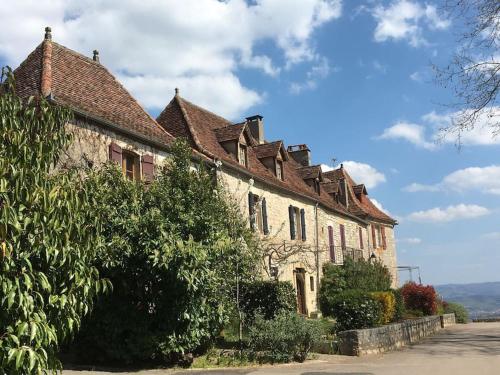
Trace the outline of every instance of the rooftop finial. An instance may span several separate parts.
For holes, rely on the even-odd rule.
[[[45,34],[44,39],[47,40],[51,40],[52,38],[51,29],[52,28],[47,26],[45,29]]]
[[[99,62],[99,52],[98,50],[94,50],[93,53],[93,61]]]
[[[179,88],[175,88],[175,95],[179,95]]]
[[[343,169],[343,163],[340,164],[340,169]]]

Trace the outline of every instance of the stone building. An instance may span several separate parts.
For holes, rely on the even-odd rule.
[[[43,96],[56,103],[70,108],[76,116],[68,128],[74,135],[74,141],[63,159],[63,163],[94,165],[111,160],[121,165],[124,175],[131,179],[153,179],[156,167],[168,157],[170,143],[177,137],[186,138],[193,149],[193,157],[215,167],[218,180],[238,203],[251,228],[261,235],[266,251],[263,270],[265,277],[291,281],[296,289],[299,312],[312,316],[318,311],[317,294],[323,266],[327,261],[341,265],[346,257],[371,260],[379,259],[387,265],[393,274],[393,285],[397,283],[394,231],[395,221],[373,205],[364,185],[355,183],[342,166],[334,171],[323,172],[320,166],[311,164],[311,152],[305,144],[286,146],[283,140],[271,141],[265,139],[263,117],[257,114],[235,124],[182,98],[178,91],[156,120],[151,117],[104,66],[100,64],[97,50],[90,59],[52,41],[50,29],[47,28],[44,40],[15,71],[17,90],[22,97]]]

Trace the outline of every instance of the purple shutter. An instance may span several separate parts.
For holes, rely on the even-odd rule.
[[[109,146],[109,160],[118,164],[121,164],[122,160],[122,148],[115,143],[113,141]]]
[[[329,244],[330,260],[333,262],[335,262],[335,258],[334,239],[333,228],[332,226],[328,226],[328,234]]]
[[[141,159],[142,169],[142,176],[144,181],[149,182],[153,181],[154,177],[154,165],[153,156],[149,155],[143,155]]]
[[[344,225],[340,224],[340,230],[341,244],[342,250],[345,250],[346,248],[345,232],[345,228]]]

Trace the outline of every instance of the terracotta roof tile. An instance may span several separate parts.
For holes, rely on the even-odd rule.
[[[217,139],[217,129],[233,126],[231,122],[176,95],[173,100],[169,103],[157,120],[164,127],[175,135],[188,134],[198,150],[211,158],[222,160],[228,165],[237,170],[244,171],[268,184],[309,198],[319,202],[324,206],[337,212],[354,218],[354,216],[327,194],[318,195],[306,184],[296,169],[302,167],[291,158],[283,162],[285,181],[280,180],[261,163],[255,150],[261,147],[248,147],[248,168],[241,167],[233,155],[226,152]],[[181,113],[185,121],[179,121],[179,113]],[[186,128],[178,129],[183,124]]]
[[[337,169],[323,173],[324,176],[332,181],[337,183],[342,179],[346,179],[348,187],[349,211],[354,214],[362,217],[366,217],[385,222],[396,224],[396,221],[376,207],[366,194],[361,194],[361,201],[356,195],[356,190],[360,192],[366,192],[366,188],[363,184],[357,185],[346,171],[346,169],[341,167]]]
[[[222,128],[215,129],[214,131],[219,142],[223,142],[233,140],[238,140],[243,132],[245,128],[246,124],[242,123],[243,124],[238,124],[226,126]]]
[[[260,159],[268,157],[277,157],[277,156],[281,149],[283,149],[283,142],[281,141],[274,141],[276,142],[271,142],[257,145],[253,147],[254,152],[255,152],[257,157]]]
[[[50,41],[52,49],[50,63],[52,71],[50,85],[52,98],[55,102],[100,119],[107,121],[124,129],[140,135],[150,140],[168,145],[174,138],[152,118],[104,66],[93,60],[54,42]],[[16,81],[19,87],[18,92],[23,97],[41,95],[41,80],[43,61],[43,42],[28,57],[15,71]]]
[[[312,179],[319,178],[321,175],[321,167],[320,165],[316,165],[314,166],[300,166],[297,170],[298,174],[305,180],[308,179]]]

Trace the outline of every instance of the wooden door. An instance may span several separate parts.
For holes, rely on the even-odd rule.
[[[307,311],[305,293],[306,292],[305,285],[305,271],[301,270],[297,270],[296,273],[296,277],[297,297],[297,301],[298,311],[300,314],[307,315]]]

